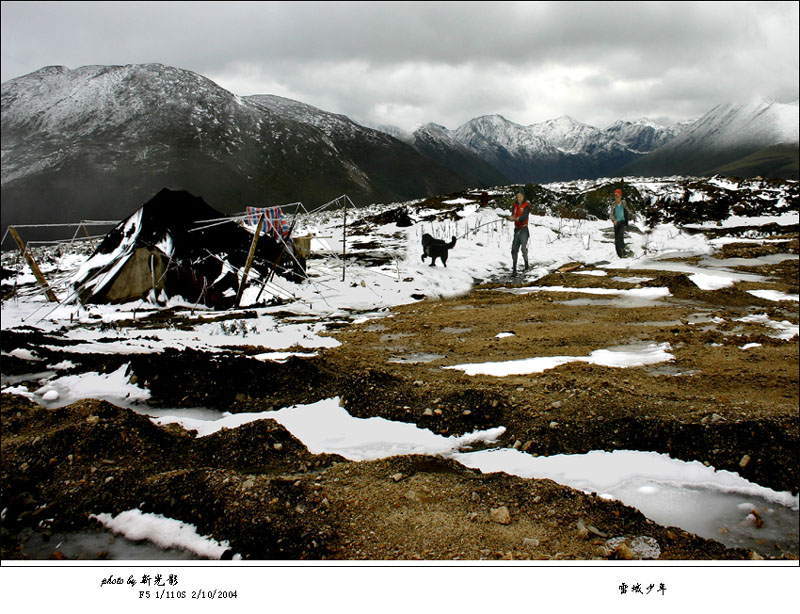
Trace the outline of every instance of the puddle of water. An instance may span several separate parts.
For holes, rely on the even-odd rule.
[[[58,374],[56,370],[48,370],[39,372],[16,375],[13,376],[4,374],[0,375],[0,384],[3,387],[16,385],[21,382],[37,382],[42,383],[42,380],[46,380]]]
[[[383,324],[373,324],[366,327],[365,328],[366,331],[371,332],[379,332],[383,331],[388,330],[387,326]]]
[[[702,537],[720,542],[727,546],[750,549],[765,555],[780,556],[783,552],[798,555],[798,511],[757,496],[747,496],[694,486],[683,486],[640,479],[627,481],[611,493],[626,504],[634,506],[650,519],[665,526],[676,526]],[[748,519],[753,509],[757,514]]]
[[[39,560],[48,559],[55,551],[59,551],[70,559],[82,559],[95,560],[101,557],[108,560],[197,560],[201,558],[189,551],[175,548],[163,549],[147,541],[133,541],[105,530],[83,531],[53,534],[48,538],[42,533],[33,533],[22,545],[23,552],[32,558]]]
[[[647,370],[648,374],[656,376],[692,376],[700,372],[696,370],[683,370],[673,365],[665,365]]]
[[[401,356],[393,356],[388,359],[387,362],[401,364],[412,364],[427,363],[442,359],[444,356],[439,354],[419,353],[412,353]]]
[[[391,341],[403,338],[410,337],[414,335],[413,333],[404,333],[394,333],[384,334],[380,336],[380,341]]]
[[[166,416],[173,416],[181,418],[186,418],[211,421],[221,419],[225,414],[221,411],[205,408],[155,408],[144,406],[138,406],[129,408],[137,413],[152,417],[158,418]]]
[[[647,277],[623,277],[619,276],[611,278],[614,281],[634,284],[638,283],[642,283],[652,281],[653,278]]]
[[[448,327],[441,328],[441,332],[446,333],[455,334],[459,334],[469,332],[473,330],[473,327]]]
[[[650,299],[641,297],[623,296],[618,297],[597,299],[581,298],[563,301],[559,301],[560,304],[572,306],[610,306],[618,308],[635,308],[659,306],[666,306],[666,303],[655,299]]]
[[[706,259],[702,261],[700,265],[693,265],[677,262],[655,259],[643,259],[643,260],[628,264],[632,268],[643,270],[670,271],[683,273],[689,275],[708,275],[712,272],[715,277],[727,277],[734,281],[738,281],[761,282],[765,280],[763,276],[755,274],[729,270],[723,265],[719,265],[715,259]]]
[[[715,267],[759,266],[765,265],[778,264],[786,260],[799,258],[797,254],[782,253],[784,254],[772,254],[751,258],[744,258],[738,257],[722,259],[708,258],[702,260],[701,264],[706,266]]]
[[[546,457],[535,457],[521,451],[506,448],[452,455],[461,463],[485,473],[501,471],[524,478],[548,479],[587,492],[595,492],[604,498],[617,499],[626,505],[639,509],[645,516],[664,526],[675,526],[705,538],[718,541],[729,547],[742,547],[767,555],[798,554],[798,524],[800,517],[797,496],[761,487],[732,472],[714,469],[696,461],[685,462],[657,453],[618,450],[614,452],[593,451],[583,455],[557,455]]]
[[[670,327],[679,326],[683,324],[680,320],[673,320],[671,321],[656,321],[634,322],[628,324],[636,326],[661,327]]]

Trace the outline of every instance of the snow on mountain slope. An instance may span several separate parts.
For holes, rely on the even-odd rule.
[[[680,147],[686,143],[704,141],[713,143],[714,147],[720,149],[744,145],[761,148],[780,143],[797,143],[799,122],[797,104],[784,104],[761,99],[747,104],[724,103],[715,107],[703,116],[673,142],[672,147]]]
[[[537,154],[558,157],[559,150],[527,127],[510,121],[500,115],[495,114],[478,117],[473,119],[456,129],[453,133],[456,140],[476,151],[489,151],[499,146],[511,154],[527,156]]]
[[[633,121],[620,120],[610,125],[605,132],[630,149],[637,152],[646,153],[655,149],[665,144],[681,131],[685,126],[678,124],[668,127],[644,118]]]
[[[577,121],[567,115],[528,126],[528,130],[533,134],[538,136],[550,144],[560,149],[566,153],[575,154],[593,154],[602,150],[625,149],[624,145],[617,142],[607,132],[590,125]]]
[[[712,174],[716,168],[778,144],[797,144],[800,122],[796,102],[788,104],[773,102],[765,98],[743,104],[727,103],[718,105],[685,129],[668,143],[622,169],[627,173],[657,175],[678,173],[691,174]]]

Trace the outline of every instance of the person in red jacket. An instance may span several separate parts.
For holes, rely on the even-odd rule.
[[[518,253],[521,249],[524,262],[523,272],[527,270],[529,265],[527,247],[529,238],[528,221],[530,210],[530,204],[525,198],[523,193],[518,193],[513,207],[512,214],[509,219],[514,221],[514,234],[512,244],[512,273],[516,275]]]

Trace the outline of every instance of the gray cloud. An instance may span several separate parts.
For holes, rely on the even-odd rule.
[[[2,81],[50,64],[79,65],[157,62],[194,70],[239,94],[277,93],[367,121],[393,123],[406,127],[428,120],[452,127],[480,114],[499,113],[523,124],[567,114],[594,125],[645,116],[677,120],[700,114],[721,102],[765,95],[787,100],[798,97],[798,3],[720,3],[645,2],[461,3],[258,3],[250,2],[68,3],[4,2],[2,25]]]

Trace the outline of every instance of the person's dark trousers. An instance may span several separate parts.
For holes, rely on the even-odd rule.
[[[527,227],[522,227],[524,228],[515,229],[512,244],[512,262],[513,270],[516,271],[517,265],[518,253],[521,249],[522,252],[525,270],[527,270],[528,266],[528,249],[529,231]]]
[[[614,228],[615,236],[615,244],[617,256],[621,258],[625,257],[624,233],[626,224],[623,220],[616,223]]]

